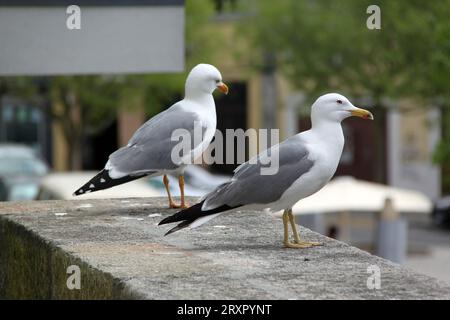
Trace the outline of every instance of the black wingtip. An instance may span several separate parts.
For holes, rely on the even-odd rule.
[[[74,196],[78,196],[84,194],[110,188],[115,186],[141,178],[148,174],[133,175],[125,176],[120,178],[112,179],[109,174],[109,170],[104,169],[101,171],[81,187],[73,193]]]
[[[169,216],[171,217],[168,217],[162,220],[158,223],[158,225],[162,225],[170,223],[170,218],[173,216]]]
[[[83,190],[86,189],[86,188],[88,184],[87,183],[72,193],[73,196],[77,196],[81,195],[85,193]]]
[[[172,229],[170,230],[164,234],[164,237],[169,235],[174,232],[176,231],[171,231],[174,229]]]
[[[204,202],[200,202],[189,208],[181,210],[174,214],[161,220],[158,225],[162,225],[182,221],[178,225],[166,232],[164,236],[166,236],[187,227],[192,224],[195,220],[204,214],[201,210],[203,203]]]
[[[72,195],[74,196],[78,196],[86,193],[95,191],[103,189],[100,185],[101,185],[100,180],[101,179],[109,178],[108,171],[104,169],[103,169],[87,182],[82,186],[75,191],[74,191]]]
[[[169,235],[175,232],[185,228],[189,226],[193,221],[184,221],[178,224],[178,225],[171,229],[163,235],[165,236]]]
[[[187,220],[194,220],[199,217],[203,214],[201,210],[203,203],[204,202],[200,202],[186,209],[181,210],[170,216],[160,221],[158,225],[160,225],[177,222]]]
[[[181,229],[182,228],[178,228],[178,227],[178,226],[171,229],[164,234],[164,236],[167,236]]]
[[[195,221],[199,218],[218,213],[239,207],[240,206],[232,207],[225,205],[219,207],[211,210],[203,211],[202,212],[202,208],[204,201],[198,203],[191,207],[180,211],[160,221],[158,225],[160,225],[182,221],[176,226],[168,231],[165,235],[166,236],[189,226]]]

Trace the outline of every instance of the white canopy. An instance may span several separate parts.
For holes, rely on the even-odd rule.
[[[396,211],[403,213],[420,213],[429,214],[432,209],[432,204],[429,198],[420,192],[411,190],[397,188],[375,183],[360,180],[347,176],[345,177],[338,177],[334,179],[321,190],[315,194],[296,203],[293,209],[293,214],[306,214],[336,212],[378,212],[382,210],[384,206],[386,198],[390,198]]]

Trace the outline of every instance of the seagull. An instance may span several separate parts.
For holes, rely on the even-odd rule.
[[[217,89],[228,95],[228,87],[222,80],[221,74],[217,68],[208,64],[199,64],[193,68],[186,79],[184,99],[176,103],[166,110],[150,119],[137,130],[127,144],[110,155],[104,169],[80,188],[74,192],[76,196],[112,187],[146,176],[158,176],[163,175],[163,181],[168,197],[170,208],[188,208],[184,195],[184,168],[194,159],[198,158],[209,145],[216,131],[216,113],[213,92]],[[176,161],[172,160],[172,150],[179,142],[174,140],[172,136],[177,129],[185,129],[193,139],[188,154],[182,154],[181,159]],[[175,204],[170,194],[168,174],[178,175],[181,198],[181,205]],[[200,129],[201,139],[195,139],[195,127]]]
[[[299,201],[319,191],[333,176],[337,168],[344,146],[344,137],[341,125],[341,121],[351,116],[355,116],[373,120],[373,116],[369,111],[355,107],[345,96],[334,93],[330,93],[319,97],[311,107],[311,129],[297,134],[270,148],[270,152],[263,152],[256,156],[257,161],[248,161],[237,167],[231,180],[221,185],[201,199],[199,203],[162,220],[159,225],[177,222],[181,222],[165,234],[167,235],[187,227],[194,228],[223,213],[247,210],[264,210],[277,211],[284,210],[283,215],[284,236],[283,243],[287,248],[306,248],[319,245],[322,243],[304,241],[300,239],[292,212],[293,205]],[[278,172],[271,175],[262,175],[261,170],[267,162],[269,154],[272,156],[278,154],[279,160]],[[289,239],[289,223],[293,233],[293,243]]]

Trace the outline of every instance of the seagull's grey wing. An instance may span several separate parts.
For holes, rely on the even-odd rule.
[[[201,122],[197,113],[186,111],[175,105],[167,110],[150,119],[138,129],[130,140],[127,146],[121,148],[109,156],[109,166],[122,173],[131,174],[141,172],[149,172],[163,170],[173,170],[178,168],[179,164],[172,161],[171,154],[174,147],[180,141],[172,141],[172,135],[176,129],[185,129],[190,133],[192,149],[196,147],[202,142],[206,128]],[[194,124],[202,125],[202,138],[199,142],[194,140]]]
[[[270,149],[273,157],[278,151],[279,159],[279,169],[277,173],[273,175],[262,175],[261,170],[266,162],[267,158],[267,153],[259,156],[260,160],[253,164],[248,161],[236,169],[235,174],[230,182],[225,183],[206,196],[202,210],[210,210],[223,206],[236,207],[251,204],[267,204],[279,200],[283,193],[301,176],[307,172],[314,164],[312,160],[308,159],[308,150],[304,145],[298,136],[294,136],[275,146]]]

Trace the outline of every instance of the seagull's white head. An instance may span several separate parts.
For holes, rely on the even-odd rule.
[[[186,96],[195,96],[205,94],[211,94],[217,89],[228,95],[228,89],[227,85],[223,83],[221,74],[217,68],[212,65],[208,64],[199,64],[193,68],[189,74],[186,81]]]
[[[373,116],[372,113],[364,109],[358,108],[353,105],[345,96],[335,93],[331,93],[320,96],[315,102],[312,106],[311,115],[312,123],[325,120],[327,121],[340,122],[345,119],[351,116],[355,116],[360,117],[364,119],[368,119],[373,120]]]

